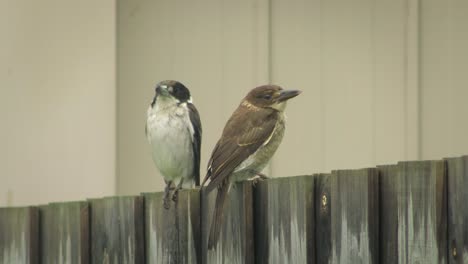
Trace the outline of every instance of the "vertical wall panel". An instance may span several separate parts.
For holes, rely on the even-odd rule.
[[[322,99],[325,103],[324,112],[321,117],[325,119],[324,125],[325,131],[324,141],[326,145],[325,154],[325,162],[327,169],[354,168],[372,165],[373,156],[373,112],[375,111],[373,101],[372,51],[373,47],[372,38],[372,1],[323,1],[322,13],[323,21],[321,36],[323,45],[322,50],[322,84],[324,93]],[[349,155],[356,149],[360,150],[360,155]]]
[[[89,197],[115,194],[116,117],[115,84],[115,0],[98,1],[88,0],[81,1],[33,0],[1,0],[0,5],[0,113],[0,206],[14,206],[47,203],[53,201],[85,199]]]
[[[374,135],[373,152],[373,167],[377,164],[393,163],[405,159],[406,142],[405,138],[409,137],[405,129],[405,116],[409,115],[411,110],[406,108],[406,90],[418,89],[415,87],[408,87],[405,82],[407,77],[405,64],[408,53],[406,45],[406,25],[408,20],[407,13],[407,4],[408,0],[380,0],[373,2],[373,31],[372,35],[373,47],[373,81],[372,85],[374,101],[373,118],[373,131]],[[414,122],[413,126],[419,125]]]
[[[298,89],[304,92],[289,102],[286,111],[287,118],[286,131],[282,144],[273,158],[272,165],[272,176],[288,176],[308,173],[313,167],[315,172],[325,170],[323,153],[325,145],[321,143],[324,137],[323,120],[323,107],[321,83],[321,50],[322,46],[320,34],[321,28],[321,8],[320,1],[311,1],[303,0],[291,1],[271,0],[271,7],[271,77],[271,82],[281,85],[287,89]],[[294,153],[295,159],[288,159]],[[301,164],[308,164],[307,170]],[[281,161],[287,159],[287,163]]]
[[[466,74],[468,66],[468,53],[466,49],[468,45],[468,32],[466,28],[468,21],[468,1],[453,0],[443,1],[430,0],[421,2],[421,109],[422,121],[421,126],[422,158],[427,159],[439,158],[445,156],[453,156],[466,154],[468,147],[468,141],[464,140],[468,132],[468,124],[465,120],[468,113],[468,105],[465,100],[468,96],[468,75]]]
[[[272,0],[272,23],[271,78],[274,83],[303,90],[303,94],[291,101],[286,112],[288,119],[287,130],[283,144],[273,160],[273,175],[293,175],[342,168],[355,168],[393,162],[404,159],[405,151],[405,92],[406,18],[407,6],[405,0],[393,1],[384,0],[380,1],[278,1]],[[353,155],[356,149],[360,150],[359,155]],[[288,159],[293,153],[296,159]]]

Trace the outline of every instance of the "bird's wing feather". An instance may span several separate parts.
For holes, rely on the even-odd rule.
[[[199,186],[200,182],[200,158],[202,134],[202,128],[200,119],[198,111],[194,105],[190,103],[187,104],[189,110],[189,114],[190,120],[193,126],[193,131],[194,129],[193,136],[192,145],[194,157],[193,158],[194,165],[193,172],[194,181],[196,186]]]
[[[239,111],[238,108],[226,125],[221,138],[218,142],[212,154],[209,164],[208,172],[203,182],[210,177],[210,182],[205,190],[209,192],[217,186],[232,173],[237,166],[238,166],[268,140],[273,132],[277,121],[277,112],[273,110],[271,111],[261,111],[257,112],[245,111]]]

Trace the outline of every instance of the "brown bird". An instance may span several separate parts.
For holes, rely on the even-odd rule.
[[[209,160],[207,173],[201,185],[202,187],[207,179],[211,179],[204,191],[209,192],[217,187],[217,194],[207,248],[212,249],[216,244],[219,238],[222,223],[224,206],[226,198],[232,183],[249,179],[256,176],[265,177],[261,172],[265,167],[277,149],[283,137],[285,128],[285,118],[283,113],[288,99],[295,97],[302,92],[295,90],[283,90],[280,86],[272,85],[266,85],[253,88],[241,102],[228,121],[219,140],[216,145]]]

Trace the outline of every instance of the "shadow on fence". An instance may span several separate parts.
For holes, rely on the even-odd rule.
[[[366,263],[468,263],[468,156],[436,161],[417,161],[357,170],[340,170],[325,174],[270,179],[259,183],[254,187],[251,182],[238,183],[231,191],[224,214],[224,224],[220,241],[215,250],[207,251],[207,240],[216,191],[207,195],[196,188],[180,192],[178,204],[167,211],[162,206],[162,193],[145,193],[139,196],[113,197],[76,202],[56,203],[38,207],[0,208],[0,263]]]

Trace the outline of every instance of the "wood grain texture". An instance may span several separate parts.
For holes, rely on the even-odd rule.
[[[314,176],[301,176],[297,177],[278,178],[262,181],[255,188],[255,204],[254,209],[255,233],[256,263],[315,263],[315,231],[314,192]]]
[[[399,167],[397,164],[393,165],[378,166],[380,177],[380,226],[380,255],[381,263],[398,263],[398,224],[398,215],[396,210],[397,206],[397,196],[392,194],[392,189],[387,186],[391,186],[393,181],[397,180]]]
[[[40,208],[41,221],[40,228],[40,253],[41,263],[85,264],[89,264],[89,206],[87,202],[68,202],[66,203],[53,203]]]
[[[20,207],[18,208],[0,208],[0,263],[4,264],[11,263],[20,263],[35,264],[39,263],[38,247],[39,247],[38,239],[39,235],[38,229],[39,221],[39,217],[38,208],[34,207]]]
[[[318,263],[378,263],[379,257],[379,240],[378,173],[376,169],[362,169],[360,170],[345,170],[335,171],[329,176],[325,176],[319,177],[317,193],[321,196],[319,199],[320,205],[317,209],[317,230],[324,229],[317,236],[317,255]],[[320,247],[324,246],[323,253]]]
[[[181,263],[201,263],[201,259],[200,212],[200,189],[180,190],[177,203],[171,202],[171,208],[167,210],[163,206],[162,202],[163,198],[163,193],[151,193],[143,194],[145,199],[145,227],[146,249],[146,259],[148,264],[163,263]]]
[[[132,196],[128,197],[111,197],[107,198],[90,200],[91,218],[91,263],[118,263],[127,264],[136,263],[134,264],[144,263],[145,259],[144,252],[144,227],[143,198],[139,196]]]
[[[446,222],[446,188],[445,165],[444,161],[420,161],[416,162],[404,162],[398,163],[398,168],[392,167],[381,167],[381,197],[382,201],[381,216],[384,225],[383,236],[386,240],[381,240],[382,255],[381,263],[447,263],[446,250],[447,227]]]
[[[315,219],[316,227],[315,232],[316,236],[315,240],[316,242],[316,263],[330,263],[332,256],[332,250],[331,229],[331,217],[330,196],[331,194],[330,189],[331,181],[330,183],[331,174],[319,174],[315,176]]]
[[[233,185],[226,200],[226,205],[224,209],[223,226],[221,232],[220,238],[216,247],[213,250],[207,251],[208,238],[212,217],[217,190],[214,190],[208,195],[202,191],[202,218],[201,222],[202,232],[202,263],[212,264],[233,263],[254,263],[255,260],[253,226],[253,190],[251,181],[247,181]]]
[[[468,263],[468,156],[463,156],[463,157],[447,159],[448,203],[448,245],[449,250],[448,255],[449,264],[457,264]]]

